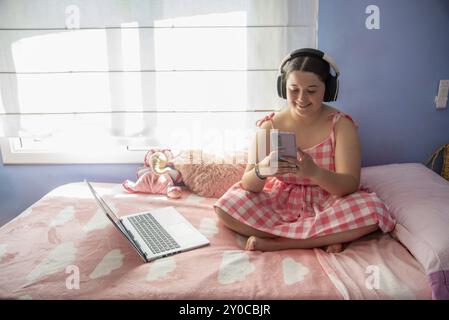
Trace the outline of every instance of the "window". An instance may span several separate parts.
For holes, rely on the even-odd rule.
[[[3,138],[1,144],[4,163],[116,163],[141,162],[143,152],[150,147],[195,148],[222,150],[240,148],[253,130],[256,119],[286,103],[276,96],[275,85],[279,62],[288,52],[300,47],[316,47],[317,0],[269,0],[223,1],[217,0],[167,1],[129,1],[126,6],[120,1],[111,1],[107,7],[100,1],[71,1],[69,5],[59,2],[48,8],[48,1],[35,1],[24,4],[24,0],[5,0],[0,3],[0,34],[2,59],[0,59],[0,134]]]

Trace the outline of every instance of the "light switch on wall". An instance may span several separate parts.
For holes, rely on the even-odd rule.
[[[440,80],[439,85],[438,91],[438,95],[435,98],[435,102],[436,108],[446,108],[447,104],[449,87],[449,80]]]

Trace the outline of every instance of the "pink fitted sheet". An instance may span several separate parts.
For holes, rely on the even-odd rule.
[[[276,252],[249,252],[241,249],[246,239],[227,229],[218,222],[212,207],[216,199],[200,197],[185,190],[181,199],[171,200],[162,195],[129,194],[118,184],[93,184],[119,216],[172,205],[181,213],[211,241],[209,246],[171,256],[148,263],[144,263],[129,244],[112,225],[100,209],[84,183],[72,183],[57,188],[42,198],[12,221],[0,228],[0,298],[7,299],[339,299],[431,299],[431,293],[426,277],[420,265],[406,249],[389,235],[376,233],[346,245],[343,252],[335,254],[327,253],[320,249],[306,250],[287,250]]]

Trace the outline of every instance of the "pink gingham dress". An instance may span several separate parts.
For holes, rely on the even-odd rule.
[[[350,230],[370,225],[377,224],[383,232],[389,232],[393,230],[395,223],[384,204],[375,193],[361,187],[356,192],[343,197],[333,196],[317,185],[312,185],[310,179],[302,179],[290,174],[279,177],[269,177],[262,192],[257,193],[244,190],[239,182],[234,185],[214,204],[234,218],[256,229],[286,238],[303,239],[327,235]],[[333,118],[331,134],[325,140],[317,145],[302,151],[310,155],[319,167],[335,172],[335,164],[334,160],[335,144],[334,127],[342,115],[353,121],[351,117],[340,112],[330,114]],[[272,121],[274,113],[257,122],[259,126],[265,121]]]

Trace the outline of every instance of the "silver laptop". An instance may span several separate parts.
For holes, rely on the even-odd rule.
[[[203,235],[180,214],[172,207],[167,207],[155,209],[147,212],[143,212],[118,218],[113,211],[96,191],[89,182],[85,180],[90,190],[100,206],[111,221],[126,238],[145,262],[148,262],[163,257],[201,247],[209,244],[209,240]]]

